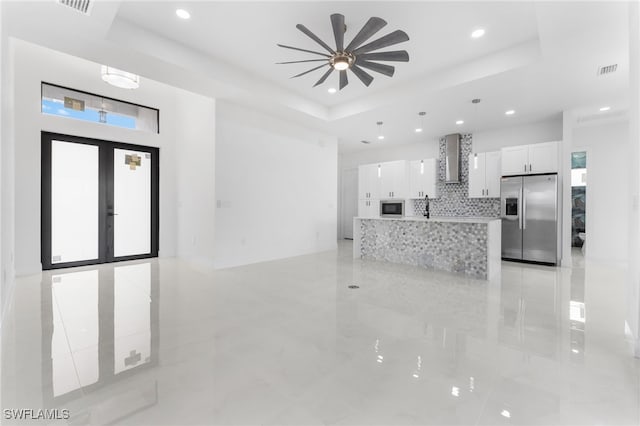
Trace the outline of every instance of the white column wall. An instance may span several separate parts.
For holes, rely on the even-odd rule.
[[[626,330],[630,338],[632,349],[636,357],[640,357],[640,262],[637,261],[640,257],[640,175],[639,171],[640,163],[640,7],[637,2],[629,2],[629,9],[630,23],[629,21],[630,97],[629,143],[626,154],[629,165],[629,187],[627,193],[630,201],[629,216],[629,242],[628,246],[629,256],[629,264],[627,298],[627,326]]]

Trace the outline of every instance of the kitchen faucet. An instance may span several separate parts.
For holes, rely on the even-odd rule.
[[[425,210],[423,214],[428,220],[430,217],[430,207],[429,196],[427,195],[425,195]]]

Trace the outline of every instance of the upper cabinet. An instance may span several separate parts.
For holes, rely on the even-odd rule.
[[[412,199],[421,198],[428,196],[431,198],[437,198],[437,172],[438,160],[434,159],[425,159],[423,160],[417,160],[409,162],[409,193],[407,197]]]
[[[477,153],[469,154],[468,161],[469,169],[469,184],[468,188],[469,192],[469,198],[500,198],[501,158],[501,151],[493,151],[495,152]]]
[[[358,194],[358,198],[361,200],[379,199],[380,184],[379,171],[379,164],[370,164],[359,166]]]
[[[396,161],[381,163],[380,166],[380,199],[398,199],[407,197],[408,187],[407,161],[402,160],[400,161]]]
[[[501,152],[502,156],[501,160],[502,176],[547,173],[556,173],[558,170],[558,142],[547,142],[536,144],[526,145],[502,148]]]

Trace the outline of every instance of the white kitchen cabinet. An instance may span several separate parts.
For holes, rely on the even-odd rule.
[[[500,151],[480,153],[471,153],[468,158],[469,170],[468,198],[493,198],[500,197],[501,157]]]
[[[558,171],[558,142],[548,142],[546,143],[542,143],[529,145],[529,173],[552,173]]]
[[[364,200],[359,200],[358,205],[358,217],[367,218],[380,218],[380,200],[372,200],[362,199]]]
[[[380,186],[379,199],[397,199],[406,198],[408,191],[408,172],[407,161],[402,160],[400,161],[396,161],[381,163],[380,176]]]
[[[423,160],[417,160],[409,162],[409,193],[407,198],[415,199],[427,196],[431,198],[437,198],[437,172],[438,160],[434,159],[425,159]]]
[[[365,165],[359,166],[358,195],[359,200],[367,199],[379,199],[380,181],[378,174],[379,164],[369,164]]]
[[[502,154],[501,162],[502,176],[531,174],[548,173],[556,173],[558,170],[558,142],[548,142],[536,144],[526,145],[502,148],[501,154]]]

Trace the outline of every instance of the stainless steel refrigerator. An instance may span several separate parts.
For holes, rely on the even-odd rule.
[[[556,174],[503,177],[501,181],[502,252],[502,259],[519,260],[555,264],[559,262],[559,224],[560,216],[558,212],[559,205],[558,192],[558,179]]]

